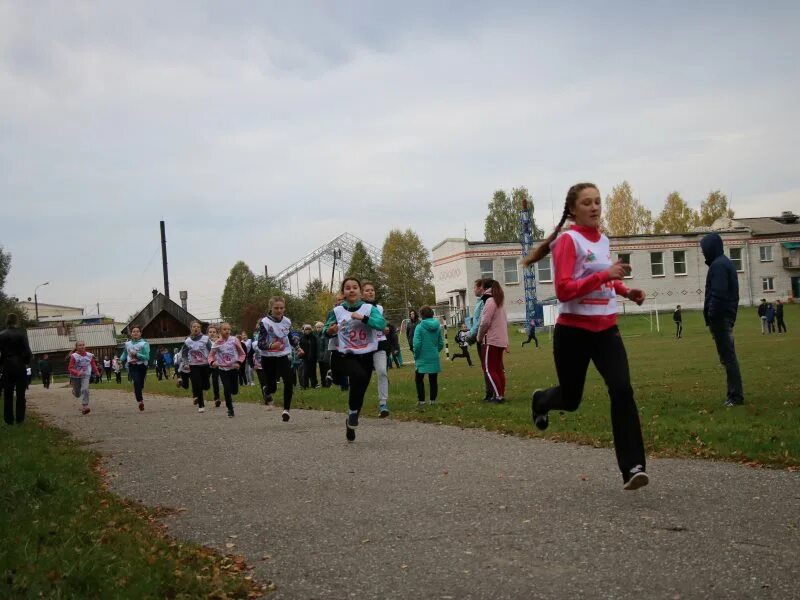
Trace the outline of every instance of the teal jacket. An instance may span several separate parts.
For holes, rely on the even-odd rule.
[[[480,324],[480,318],[484,305],[484,301],[483,296],[477,300],[475,307],[473,311],[472,320],[473,318],[471,327],[469,331],[469,337],[473,340],[477,338],[478,329]]]
[[[386,327],[385,319],[378,309],[373,304],[369,317],[365,323],[369,327],[376,330],[381,331]],[[336,319],[334,311],[332,309],[328,314],[326,321],[322,330],[327,333],[328,328],[334,324],[336,324]],[[352,305],[345,301],[340,305],[347,310],[353,312],[357,311],[364,303],[362,300]]]
[[[444,339],[441,327],[437,318],[428,318],[420,321],[415,330],[413,342],[414,350],[415,370],[419,373],[439,373],[441,370],[440,358],[439,354],[444,347]]]
[[[137,342],[132,339],[128,340],[125,344],[125,348],[120,359],[125,364],[128,360],[128,356],[130,349],[137,349],[137,358],[140,363],[149,364],[150,356],[150,348],[149,343],[142,338],[140,338]]]

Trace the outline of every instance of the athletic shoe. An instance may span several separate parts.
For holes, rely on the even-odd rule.
[[[234,413],[233,409],[229,409],[227,413],[227,415],[229,418],[233,418],[234,417]]]
[[[203,413],[205,412],[205,408],[203,407],[199,407],[198,409],[198,413]]]
[[[356,434],[355,429],[351,428],[349,424],[349,419],[350,418],[346,419],[346,437],[347,441],[351,442],[355,440],[356,436]]]
[[[724,405],[726,407],[735,407],[744,405],[744,402],[735,402],[731,400],[727,400]]]
[[[290,419],[290,414],[288,410],[284,410],[281,415],[282,419],[284,422],[288,422]]]
[[[265,386],[262,390],[264,400],[264,404],[268,406],[272,404],[273,400],[272,401],[272,396],[266,392],[266,388]]]
[[[358,417],[359,417],[358,413],[349,413],[348,416],[348,426],[352,428],[358,427],[359,423]]]
[[[385,405],[384,405],[380,407],[379,416],[379,418],[385,418],[389,416],[390,412],[387,406]]]
[[[437,404],[436,400],[430,400],[429,403],[431,406],[435,406]]]
[[[332,370],[328,370],[325,377],[328,382],[331,383],[333,382]]]
[[[549,424],[549,418],[547,413],[538,413],[536,409],[536,395],[544,390],[538,389],[533,392],[531,403],[531,408],[533,424],[537,427],[536,428],[542,431],[546,430]]]
[[[648,485],[649,481],[649,478],[641,465],[637,465],[629,471],[630,476],[628,480],[624,485],[624,490],[632,491]]]
[[[493,402],[494,400],[494,396],[490,395],[486,395],[483,399],[482,401],[485,402]]]
[[[215,408],[219,408],[221,405],[221,401],[219,400],[214,400]]]
[[[91,410],[88,406],[85,406],[81,409],[81,413],[84,415],[88,414],[92,411]]]
[[[139,402],[138,405],[138,407],[140,411],[144,411],[144,404],[143,402]]]
[[[193,398],[193,405],[198,405],[198,400],[197,398]]]
[[[497,404],[502,404],[506,401],[504,397],[500,396],[499,396],[495,398],[491,401]]]

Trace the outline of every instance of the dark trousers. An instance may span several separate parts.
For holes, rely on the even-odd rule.
[[[740,405],[744,402],[742,380],[738,361],[735,350],[733,331],[733,323],[725,321],[720,322],[712,322],[709,326],[710,331],[714,340],[720,361],[726,371],[727,389],[727,400]]]
[[[41,376],[43,385],[45,389],[49,389],[51,383],[52,377],[50,373],[42,373]]]
[[[393,361],[398,368],[402,367],[399,359],[399,351],[393,350],[387,352],[387,368],[391,369]]]
[[[243,386],[247,386],[246,369],[243,364],[241,368],[237,370],[233,372],[237,374],[239,385]]]
[[[302,380],[301,385],[305,388],[309,387],[309,384],[312,388],[316,388],[317,384],[318,384],[316,374],[316,361],[312,360],[307,360],[309,361],[304,361],[304,368],[302,374]]]
[[[772,319],[767,319],[767,332],[771,334],[775,331],[775,323],[774,318]]]
[[[266,401],[267,394],[267,385],[266,376],[263,370],[263,368],[254,368],[259,384],[263,396]],[[255,358],[259,363],[259,367],[260,367],[261,358]]]
[[[204,402],[203,391],[210,389],[210,365],[190,365],[190,379],[193,397],[197,399],[199,407],[204,407]]]
[[[143,402],[143,392],[147,371],[147,364],[129,364],[128,369],[129,375],[132,380],[134,389],[135,398],[137,402]]]
[[[526,341],[522,342],[522,346],[523,346],[529,343],[533,340],[535,342],[537,349],[539,346],[538,338],[536,336],[535,328],[531,327],[529,330],[528,334],[528,338]]]
[[[222,383],[223,392],[226,406],[229,412],[233,412],[233,395],[237,395],[239,388],[238,384],[239,378],[238,370],[231,370],[213,369],[217,371],[218,383]]]
[[[276,391],[279,377],[283,383],[283,404],[284,410],[290,410],[291,406],[293,391],[293,386],[292,382],[293,374],[290,357],[288,356],[282,356],[278,357],[262,357],[261,362],[266,381],[267,394],[270,398]]]
[[[425,374],[417,372],[415,374],[415,380],[418,402],[424,403],[425,399],[425,391],[424,380]],[[430,401],[435,402],[438,395],[438,373],[428,373],[430,392]]]
[[[104,369],[106,376],[107,381],[110,382],[111,380],[111,374],[112,370],[111,367],[104,367]]]
[[[220,399],[220,370],[216,367],[211,369],[211,382],[213,393],[213,397],[216,402]],[[238,393],[238,384],[237,386],[237,390],[234,394]],[[238,381],[238,374],[237,379]]]
[[[122,379],[121,377],[122,373],[121,370],[115,373],[116,377],[116,382],[117,384],[121,384]]]
[[[676,338],[681,338],[682,336],[682,331],[683,327],[682,325],[682,321],[676,321]]]
[[[455,354],[451,357],[451,361],[453,361],[457,358],[462,358],[460,357],[466,358],[469,366],[472,366],[472,362],[468,346],[459,346],[461,353],[459,354]]]
[[[374,366],[372,353],[360,354],[348,354],[339,354],[338,359],[340,363],[340,370],[343,376],[348,378],[349,382],[349,397],[348,402],[349,410],[360,413],[363,406],[364,399],[371,377]]]
[[[347,390],[349,385],[347,370],[344,366],[344,356],[339,352],[335,350],[331,352],[330,364],[330,368],[334,384],[339,385],[343,391]]]
[[[318,363],[320,375],[320,380],[322,387],[326,388],[330,386],[330,384],[327,380],[326,374],[330,367],[328,362],[321,361]]]
[[[578,328],[556,324],[553,340],[553,349],[559,386],[547,389],[538,395],[537,412],[543,412],[552,410],[575,411],[581,403],[589,361],[593,362],[606,383],[611,403],[611,417],[614,446],[618,464],[624,480],[628,479],[630,469],[638,465],[646,467],[640,420],[631,385],[627,355],[617,326],[600,332],[592,332]]]
[[[483,345],[479,341],[476,345],[480,363],[481,365],[484,376],[485,390],[485,399],[493,398],[495,396],[494,391],[488,376],[485,365],[485,354]]]
[[[3,369],[2,384],[3,382],[4,416],[5,423],[10,425],[14,424],[16,414],[16,423],[21,423],[25,420],[26,404],[26,396],[27,378],[25,366],[9,365]],[[14,397],[16,391],[16,406],[14,406]]]
[[[782,330],[786,334],[787,330],[783,317],[781,316],[782,317],[777,317],[777,330],[780,334]]]

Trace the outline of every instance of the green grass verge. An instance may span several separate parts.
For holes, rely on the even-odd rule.
[[[197,545],[180,543],[167,536],[158,519],[165,511],[151,510],[119,498],[105,490],[96,454],[83,450],[64,433],[45,426],[32,417],[22,426],[1,426],[0,486],[0,598],[245,598],[259,596],[263,586],[253,582],[241,557],[224,557]]]
[[[747,404],[743,408],[725,409],[725,378],[711,338],[699,312],[684,312],[684,338],[674,340],[671,314],[661,315],[662,333],[652,331],[648,316],[620,317],[620,325],[629,358],[632,381],[641,417],[646,447],[650,455],[714,458],[789,468],[800,466],[800,381],[796,363],[800,352],[800,336],[795,325],[800,322],[800,306],[786,306],[789,335],[762,335],[755,309],[743,309],[735,333]],[[440,382],[439,406],[418,410],[412,367],[390,370],[390,406],[394,418],[482,428],[517,435],[562,440],[607,447],[612,444],[608,397],[605,386],[594,368],[590,367],[583,403],[576,413],[551,413],[550,428],[542,434],[530,425],[530,394],[536,388],[556,385],[550,337],[545,333],[540,337],[542,348],[519,347],[525,336],[515,329],[511,333],[511,352],[505,359],[508,382],[508,403],[502,406],[482,404],[483,386],[475,349],[471,349],[475,366],[470,369],[462,358],[454,363],[444,361]],[[347,397],[337,389],[296,390],[294,407],[344,411]],[[185,396],[189,393],[175,388],[174,381],[158,382],[152,374],[148,376],[146,392]],[[378,411],[374,377],[367,395],[366,414]],[[244,388],[236,401],[259,402],[259,392],[254,388]],[[131,389],[126,381],[122,386],[103,384],[97,387]]]

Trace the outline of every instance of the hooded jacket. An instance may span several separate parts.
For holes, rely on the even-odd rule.
[[[419,373],[439,373],[441,370],[440,353],[444,346],[444,340],[440,323],[436,318],[427,318],[418,322],[414,331],[413,346],[415,365],[415,370]]]
[[[704,305],[703,309],[706,325],[724,322],[734,323],[736,319],[739,301],[739,286],[737,273],[732,261],[724,254],[722,238],[716,233],[710,233],[703,237],[700,243],[706,263],[709,267],[706,280]]]

